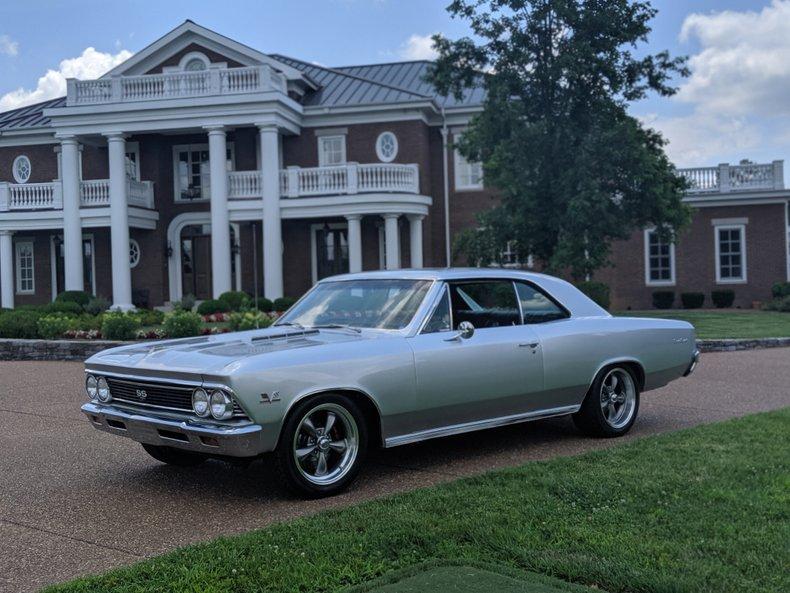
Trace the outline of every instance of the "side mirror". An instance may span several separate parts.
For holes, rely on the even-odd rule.
[[[475,331],[475,327],[471,322],[467,321],[462,321],[458,327],[459,332],[459,336],[464,339],[469,339],[474,335]]]

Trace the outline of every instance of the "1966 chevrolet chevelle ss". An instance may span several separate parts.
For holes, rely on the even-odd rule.
[[[209,458],[252,458],[271,451],[285,482],[302,495],[319,496],[336,493],[354,480],[369,446],[391,447],[437,437],[570,413],[579,429],[593,436],[610,437],[626,434],[636,419],[641,393],[692,372],[699,359],[692,326],[680,321],[612,317],[569,283],[550,276],[487,268],[375,272],[338,276],[321,281],[270,328],[222,335],[124,346],[103,351],[86,361],[86,391],[90,401],[81,408],[95,428],[139,441],[151,456],[165,463],[190,467]]]

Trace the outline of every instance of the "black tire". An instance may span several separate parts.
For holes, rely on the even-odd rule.
[[[309,398],[297,404],[290,413],[283,426],[278,446],[275,453],[277,471],[284,485],[293,493],[302,497],[315,498],[331,496],[339,493],[348,487],[358,475],[367,452],[368,440],[368,431],[363,413],[351,398],[343,395],[328,393]],[[310,448],[310,442],[304,443],[307,433],[300,429],[305,417],[320,418],[320,413],[333,414],[340,418],[335,420],[328,436],[330,440],[343,436],[340,430],[347,431],[353,422],[353,435],[356,439],[356,449],[354,454],[347,457],[345,451],[340,453],[326,449],[326,455],[324,469],[332,468],[333,460],[338,462],[338,478],[328,483],[316,483],[307,478],[304,472],[311,473],[306,468],[302,468],[297,459],[296,450],[300,441],[303,446],[301,450]],[[308,465],[322,452],[316,443],[313,453],[304,456],[304,464]],[[348,444],[352,441],[350,434],[343,442]],[[325,425],[318,427],[320,431],[324,431]],[[324,479],[319,477],[313,479]]]
[[[600,371],[593,382],[585,398],[579,411],[572,415],[573,420],[578,429],[586,435],[601,438],[610,438],[622,436],[628,432],[633,425],[638,415],[640,399],[640,392],[639,383],[632,370],[629,366],[616,364],[605,368]],[[626,373],[630,380],[630,385],[633,389],[633,404],[627,417],[623,415],[618,423],[608,420],[602,404],[604,383],[612,373],[616,373],[621,378],[625,377],[620,373]]]
[[[207,460],[206,456],[201,454],[165,446],[159,446],[147,444],[142,444],[143,448],[150,456],[159,461],[167,464],[182,467],[193,467],[201,464]]]

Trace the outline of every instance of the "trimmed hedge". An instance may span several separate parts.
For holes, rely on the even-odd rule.
[[[200,314],[190,311],[174,311],[165,315],[163,327],[165,334],[171,338],[179,338],[195,336],[200,334],[202,325],[202,318]]]
[[[766,310],[790,313],[790,295],[787,296],[773,299],[773,300],[765,304],[763,308]]]
[[[110,340],[131,340],[135,338],[136,332],[140,325],[138,317],[134,313],[113,312],[104,314],[101,329],[102,338]]]
[[[257,308],[257,310],[267,313],[273,311],[273,303],[271,300],[264,297],[258,297],[257,302],[253,299],[251,299],[249,304],[252,309]]]
[[[41,311],[20,309],[16,309],[3,312],[0,316],[0,338],[30,339],[34,339],[38,338],[38,328],[37,324],[42,315]]]
[[[110,301],[103,297],[99,296],[91,299],[88,303],[84,308],[86,312],[92,315],[99,315],[109,309],[111,305]]]
[[[223,313],[231,310],[228,306],[226,302],[218,299],[209,299],[202,302],[197,309],[197,313],[201,315],[208,315],[216,313]]]
[[[673,306],[675,298],[675,293],[672,291],[654,291],[652,294],[652,301],[654,308],[659,309],[669,309]]]
[[[705,299],[705,294],[698,292],[685,292],[681,294],[681,301],[684,309],[693,309],[700,308],[703,306]]]
[[[55,302],[63,303],[64,302],[70,302],[75,303],[84,308],[89,303],[92,298],[91,294],[84,291],[64,291],[57,295]]]
[[[273,309],[279,312],[283,312],[290,308],[290,307],[298,300],[292,297],[281,297],[274,300],[273,305]]]
[[[248,307],[249,297],[245,292],[239,291],[228,291],[219,295],[218,300],[228,308],[223,311],[240,311]]]
[[[735,298],[735,294],[733,290],[723,289],[725,290],[715,290],[711,292],[711,300],[716,308],[728,308],[732,306]]]
[[[777,299],[785,297],[790,297],[790,282],[776,282],[772,287],[772,296]]]
[[[73,329],[73,318],[60,314],[44,315],[38,319],[37,326],[38,334],[40,338],[49,340],[61,338],[68,329]]]
[[[605,283],[593,281],[585,281],[577,284],[577,288],[597,304],[601,307],[608,310],[610,306],[610,288]]]

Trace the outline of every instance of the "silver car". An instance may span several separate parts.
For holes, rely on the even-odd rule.
[[[338,492],[355,479],[369,446],[389,447],[513,423],[570,414],[580,430],[596,437],[616,437],[628,432],[637,417],[641,393],[692,372],[699,359],[693,327],[682,321],[613,317],[569,283],[547,275],[492,269],[374,271],[323,279],[270,328],[222,335],[129,345],[103,351],[86,361],[86,391],[90,401],[81,408],[96,429],[137,440],[157,461],[189,467],[211,458],[254,458],[270,451],[286,483],[302,495],[321,496]]]

